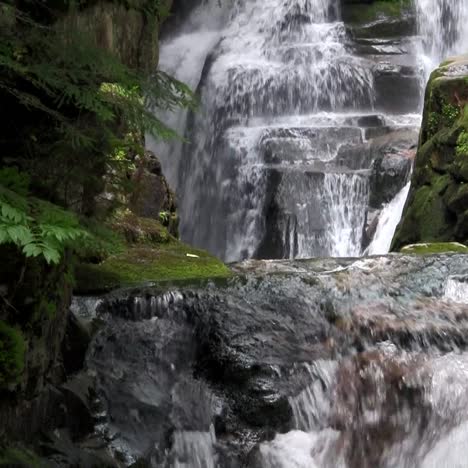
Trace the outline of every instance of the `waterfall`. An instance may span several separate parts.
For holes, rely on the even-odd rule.
[[[429,72],[450,55],[468,52],[468,3],[464,0],[414,0],[417,14],[417,20],[418,32],[422,40],[422,55],[426,69]]]
[[[184,188],[180,193],[181,235],[184,240],[205,248],[229,261],[260,255],[261,250],[272,252],[272,257],[305,257],[313,255],[359,255],[367,193],[366,175],[356,175],[348,171],[332,172],[320,164],[335,160],[345,137],[356,143],[362,143],[362,131],[337,124],[338,112],[372,108],[374,103],[373,76],[365,61],[349,53],[346,43],[347,31],[339,16],[339,0],[277,0],[267,3],[256,1],[237,1],[219,41],[207,63],[200,83],[201,109],[191,117],[186,135],[191,144],[185,145],[177,185]],[[357,200],[357,210],[339,207],[343,200],[335,194],[335,184],[339,194]],[[271,232],[277,232],[278,244],[274,247],[264,245]]]
[[[215,441],[214,429],[212,426],[209,432],[191,431],[177,431],[174,435],[174,442],[173,451],[175,455],[175,461],[173,465],[174,468],[215,468],[216,466],[214,455],[213,445]]]
[[[150,142],[148,146],[159,156],[170,184],[178,193],[182,240],[207,250],[227,261],[236,261],[247,258],[302,258],[321,256],[358,256],[363,254],[364,233],[369,209],[370,179],[374,154],[369,153],[373,138],[419,124],[424,83],[421,72],[422,65],[431,67],[448,53],[460,52],[467,47],[468,7],[463,0],[414,0],[418,32],[417,47],[411,30],[403,41],[387,37],[374,37],[367,32],[362,37],[342,20],[340,0],[272,0],[266,4],[260,0],[236,0],[232,2],[204,0],[183,25],[162,41],[161,48],[161,68],[189,84],[200,95],[200,105],[196,113],[178,112],[164,117],[186,140],[167,143]],[[402,190],[408,180],[402,179],[394,192],[396,198],[385,206],[372,207],[380,212],[377,233],[369,252],[384,253],[389,247],[407,192]]]
[[[159,67],[163,70],[189,86],[192,91],[196,90],[202,74],[204,64],[208,55],[218,41],[225,21],[226,11],[220,5],[219,0],[204,0],[192,13],[189,18],[176,33],[162,39],[160,46],[160,60]],[[164,173],[170,185],[175,191],[178,187],[178,174],[183,145],[183,141],[178,139],[167,142],[155,141],[149,134],[146,139],[148,148],[159,156],[164,169]],[[169,127],[175,130],[180,136],[184,135],[187,119],[187,110],[166,112],[158,116]]]

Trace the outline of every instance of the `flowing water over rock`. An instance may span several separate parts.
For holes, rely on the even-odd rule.
[[[143,456],[152,467],[217,468],[290,468],[465,467],[468,442],[468,255],[456,254],[424,257],[399,255],[356,260],[247,261],[234,267],[240,276],[220,283],[167,288],[165,293],[153,288],[120,291],[100,298],[95,311],[105,324],[92,343],[87,359],[88,371],[97,376],[98,390],[106,409],[104,422],[116,452],[122,452],[129,462]]]

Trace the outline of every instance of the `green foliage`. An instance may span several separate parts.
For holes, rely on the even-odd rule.
[[[159,139],[175,138],[176,134],[155,116],[154,110],[171,110],[177,107],[195,107],[194,96],[187,86],[161,71],[148,76],[123,64],[115,54],[96,45],[83,31],[70,27],[65,30],[57,18],[75,9],[76,5],[72,0],[65,0],[60,5],[50,1],[13,3],[0,0],[0,97],[5,107],[12,109],[15,114],[11,128],[6,124],[0,130],[0,143],[7,145],[8,156],[27,173],[31,174],[32,184],[45,198],[59,201],[62,205],[87,214],[94,213],[96,197],[105,190],[115,191],[128,183],[128,174],[132,167],[133,159],[141,150],[143,135],[150,134]],[[122,2],[129,8],[139,10],[148,17],[159,18],[167,13],[166,1],[160,0]],[[80,6],[86,6],[86,2],[80,2]]]
[[[159,213],[159,218],[161,222],[164,225],[168,223],[170,219],[171,213],[167,211],[163,211]]]
[[[20,331],[11,327],[0,320],[0,388],[3,388],[9,384],[16,383],[23,372],[26,346],[24,339]]]
[[[440,118],[439,114],[435,112],[431,112],[429,115],[427,125],[428,132],[429,136],[432,136],[437,133],[440,123]]]
[[[57,306],[54,302],[50,301],[45,298],[42,298],[39,304],[38,309],[38,313],[40,317],[45,316],[49,318],[49,319],[53,319],[55,316],[57,312]]]
[[[468,157],[468,131],[462,131],[459,136],[457,140],[456,153],[460,156],[464,156]]]
[[[459,116],[460,112],[460,109],[456,106],[452,104],[446,103],[445,103],[442,108],[442,114],[444,118],[444,126],[449,127],[453,125]]]
[[[88,235],[81,237],[73,244],[80,260],[95,263],[102,261],[108,257],[122,252],[125,248],[123,236],[115,232],[98,220],[90,219],[82,219],[82,226],[86,228]]]
[[[85,230],[80,227],[76,216],[72,213],[64,210],[50,203],[31,197],[27,197],[27,188],[26,179],[18,172],[11,169],[0,171],[0,244],[14,244],[21,250],[26,257],[43,257],[47,263],[59,263],[62,254],[67,246],[74,241],[87,235]]]
[[[61,135],[74,147],[90,147],[96,144],[97,135],[90,134],[89,129],[83,128],[75,120],[76,115],[69,116],[70,106],[79,113],[90,113],[95,117],[97,125],[114,135],[113,124],[120,124],[123,119],[128,127],[151,133],[163,138],[171,137],[175,134],[151,113],[152,108],[172,109],[178,106],[189,106],[193,104],[192,94],[187,86],[162,72],[157,72],[149,80],[143,79],[137,71],[129,69],[112,54],[94,45],[80,31],[63,31],[36,22],[24,12],[17,9],[8,2],[0,2],[3,8],[11,11],[18,23],[17,28],[3,28],[0,33],[0,88],[14,97],[22,105],[29,109],[37,110],[55,120]],[[18,79],[30,86],[18,86]]]

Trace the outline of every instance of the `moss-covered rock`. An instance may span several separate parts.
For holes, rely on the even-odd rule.
[[[414,244],[406,246],[401,249],[401,252],[407,254],[429,255],[433,254],[450,253],[468,253],[468,247],[462,244],[454,242],[449,242],[445,243],[426,243]]]
[[[226,277],[231,275],[230,269],[218,259],[207,252],[189,246],[170,235],[161,223],[151,218],[143,218],[127,211],[115,217],[112,223],[113,229],[122,235],[122,247],[121,251],[110,256],[97,264],[82,263],[76,267],[76,285],[75,292],[80,294],[106,291],[123,286],[149,282],[155,282]]]
[[[412,181],[412,186],[402,219],[396,233],[393,244],[393,249],[400,249],[403,245],[424,242],[456,241],[467,244],[468,240],[468,55],[448,60],[432,73],[426,91],[422,128]]]
[[[207,252],[195,249],[177,241],[172,241],[167,244],[162,244],[158,247],[142,246],[133,246],[120,255],[113,256],[98,265],[88,264],[82,264],[77,269],[77,293],[101,292],[128,285],[151,282],[228,277],[231,273],[228,267]]]
[[[395,38],[412,34],[415,30],[415,19],[414,10],[411,0],[376,0],[372,1],[366,0],[348,1],[344,0],[342,7],[342,17],[355,38],[363,39],[378,38]]]

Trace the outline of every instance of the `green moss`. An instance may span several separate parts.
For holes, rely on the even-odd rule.
[[[177,241],[172,241],[158,246],[135,245],[123,253],[109,258],[99,265],[85,264],[79,265],[76,272],[77,280],[77,292],[82,293],[107,290],[127,285],[150,282],[228,277],[232,275],[228,267],[216,258],[204,251],[196,249]]]
[[[120,234],[127,243],[134,244],[143,244],[166,243],[174,239],[160,221],[155,219],[150,218],[140,217],[128,210],[116,214],[110,225],[114,232]]]
[[[440,123],[440,116],[438,113],[434,112],[430,112],[428,118],[426,126],[428,134],[428,138],[429,138],[436,134],[439,129]]]
[[[45,468],[46,466],[34,453],[26,449],[22,448],[7,448],[5,449],[0,449],[0,467],[31,468]]]
[[[75,249],[79,257],[82,261],[101,261],[110,255],[119,253],[125,250],[125,240],[122,234],[118,231],[113,230],[98,220],[88,218],[82,220],[82,223],[87,230],[89,235],[77,241]]]
[[[460,243],[452,242],[446,243],[426,243],[414,244],[403,247],[401,250],[402,253],[424,255],[446,253],[464,253],[468,254],[468,247]]]
[[[22,334],[18,329],[11,327],[4,322],[0,321],[0,389],[6,387],[10,384],[17,383],[24,369],[26,345]]]

